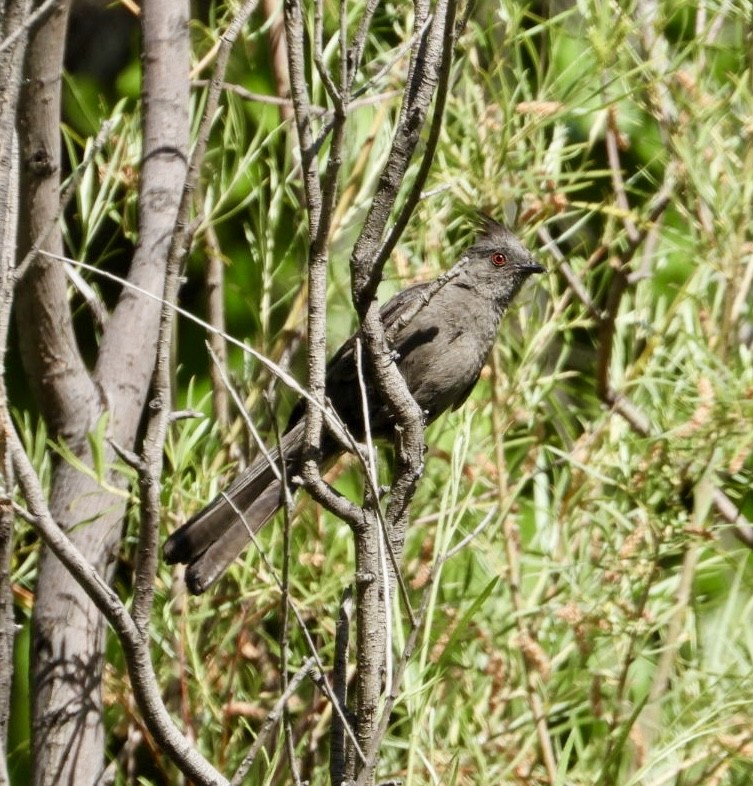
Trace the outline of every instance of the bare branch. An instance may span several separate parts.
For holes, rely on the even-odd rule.
[[[267,716],[253,744],[230,782],[230,786],[240,786],[253,765],[258,754],[268,738],[271,732],[279,720],[289,700],[305,677],[312,672],[314,665],[314,657],[309,657],[301,666],[293,677],[287,684],[287,686],[275,704],[272,710]]]
[[[622,213],[622,221],[630,244],[638,244],[638,231],[630,215],[630,207],[625,190],[619,154],[620,134],[617,124],[616,108],[612,103],[607,110],[607,120],[605,138],[608,159],[611,173],[613,190],[616,202]]]
[[[14,45],[21,37],[26,35],[38,22],[42,21],[61,0],[46,0],[30,14],[25,9],[23,12],[22,23],[18,25],[14,24],[9,25],[12,29],[0,43],[0,53]],[[10,19],[13,15],[14,10],[20,8],[25,5],[28,9],[32,3],[24,3],[14,4],[11,12],[7,12]],[[0,15],[0,22],[4,18]],[[9,72],[2,72],[6,74]]]
[[[359,72],[368,34],[375,11],[379,4],[379,0],[367,0],[365,8],[351,46],[346,57],[342,39],[341,37],[341,56],[345,64],[347,72],[347,95],[353,95],[352,89],[356,77]]]
[[[324,15],[323,0],[315,0],[314,29],[314,36],[313,59],[322,82],[333,104],[337,105],[342,103],[343,98],[338,87],[335,83],[324,62],[323,55],[323,19]],[[344,50],[341,48],[341,56],[344,61]]]
[[[283,122],[293,119],[292,109],[294,105],[292,99],[271,95],[256,93],[236,84],[224,82],[222,86],[223,90],[231,93],[246,101],[277,106],[286,114]],[[348,103],[346,111],[350,113],[359,108],[394,99],[400,95],[400,91],[391,90],[380,94],[352,100]],[[333,111],[321,106],[313,105],[310,108],[312,115],[332,117]],[[332,127],[331,123],[326,125],[314,145],[314,149],[318,151],[321,146],[323,139],[331,133]],[[381,75],[391,68],[392,63],[367,83],[370,85],[376,83]],[[192,82],[195,87],[208,87],[209,81],[200,79]],[[360,96],[368,89],[365,85],[353,94]]]
[[[448,51],[443,49],[446,31],[453,29],[457,5],[456,0],[439,0],[432,20],[425,35],[417,39],[414,49],[414,61],[418,62],[418,52],[421,52],[420,69],[409,74],[398,124],[387,163],[380,178],[362,231],[354,247],[351,259],[351,271],[354,300],[359,316],[363,322],[369,305],[374,299],[385,262],[378,253],[383,233],[399,189],[419,140],[417,129],[422,129],[439,77],[440,71],[452,56],[452,48]],[[416,15],[416,27],[422,26],[424,20]]]
[[[229,406],[227,392],[220,371],[225,369],[227,364],[227,344],[223,336],[225,332],[224,283],[224,261],[216,231],[212,225],[207,225],[205,232],[205,238],[207,253],[206,284],[207,296],[207,320],[215,329],[209,332],[208,343],[216,359],[210,368],[213,407],[215,418],[221,431],[225,431],[230,421]]]
[[[18,158],[18,141],[15,129],[16,115],[27,39],[25,21],[30,5],[28,0],[6,4],[0,17],[0,31],[13,37],[13,45],[6,39],[7,46],[0,50],[0,68],[4,81],[3,94],[0,103],[0,411],[5,415],[8,406],[5,385],[7,344],[13,297],[12,269],[15,259],[18,218],[19,163]],[[0,783],[10,783],[7,768],[7,743],[14,659],[15,624],[11,580],[11,567],[14,517],[11,499],[14,483],[12,462],[4,439],[0,439],[0,577]]]
[[[60,75],[69,3],[61,0],[44,24],[34,30],[30,38],[26,63],[27,70],[19,105],[19,136],[21,163],[18,250],[20,257],[35,248],[62,254],[62,237],[57,223],[60,215],[59,176],[61,165],[61,146],[58,126],[60,114]],[[23,362],[33,389],[53,435],[65,428],[69,440],[73,438],[74,424],[86,420],[86,428],[92,424],[101,408],[98,393],[80,356],[68,306],[67,285],[63,268],[37,256],[34,264],[26,268],[23,279],[24,285],[17,288],[15,311]]]
[[[290,598],[289,607],[294,615],[306,642],[307,646],[316,665],[319,676],[319,685],[333,706],[333,711],[338,714],[350,739],[354,745],[361,760],[365,760],[364,755],[345,715],[345,710],[339,703],[326,677],[326,671],[303,618],[296,604]],[[268,559],[263,549],[261,549],[255,534],[248,523],[244,514],[227,495],[223,495],[224,499],[231,506],[238,517],[244,524],[251,540],[279,590],[283,594],[284,588],[282,580]]]
[[[304,186],[308,216],[309,235],[312,239],[317,234],[321,208],[321,193],[312,127],[312,116],[305,69],[305,35],[300,0],[285,0],[285,25],[288,55],[288,66],[292,97],[294,106]]]
[[[3,470],[0,474],[0,519],[0,783],[10,783],[6,768],[7,756],[6,746],[8,738],[8,728],[14,661],[13,657],[15,634],[14,604],[11,583],[11,566],[13,539],[14,511],[10,499],[14,477],[11,459],[7,452],[4,440],[0,440],[0,466]],[[3,390],[1,407],[5,408],[5,395]]]
[[[439,79],[437,87],[433,118],[422,161],[407,197],[380,251],[376,266],[384,265],[403,233],[420,198],[434,160],[441,130],[446,101],[449,94],[449,84],[452,60],[456,37],[461,31],[455,29],[454,17],[447,20],[444,31],[443,54],[439,69]]]
[[[164,706],[151,662],[148,637],[143,637],[122,602],[106,582],[75,547],[53,519],[47,506],[38,480],[6,411],[1,411],[2,430],[22,492],[28,504],[34,525],[39,535],[85,591],[110,624],[118,637],[127,660],[134,690],[147,727],[155,740],[173,759],[187,777],[201,784],[227,785],[226,779],[212,768],[204,758],[194,749],[177,729]]]
[[[350,628],[352,620],[353,606],[352,591],[349,586],[343,592],[340,603],[335,635],[335,653],[333,665],[333,691],[342,708],[347,708],[348,704],[347,686],[348,682],[348,669],[350,638]],[[338,715],[333,715],[330,733],[330,778],[333,786],[353,777],[354,762],[349,753],[342,723]]]

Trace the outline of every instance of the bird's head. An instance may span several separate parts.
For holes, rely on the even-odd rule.
[[[479,219],[481,225],[475,241],[465,252],[458,284],[490,295],[503,309],[507,306],[529,276],[545,270],[510,230],[501,224],[482,214]]]

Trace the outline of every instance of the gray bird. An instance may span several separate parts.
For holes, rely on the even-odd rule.
[[[381,315],[398,367],[429,425],[445,410],[462,406],[474,387],[494,343],[500,319],[528,277],[544,270],[511,232],[502,225],[484,216],[478,237],[456,265],[436,281],[416,284],[398,293],[381,308]],[[203,593],[218,578],[250,542],[249,528],[256,534],[282,504],[282,486],[268,460],[261,454],[227,489],[170,536],[163,547],[167,563],[186,563],[186,583],[193,595]],[[356,440],[365,436],[355,357],[357,333],[349,338],[327,364],[326,397]],[[279,449],[271,450],[272,457],[284,456],[287,479],[298,474],[303,440],[305,405],[301,400],[293,411]],[[392,439],[395,420],[364,370],[365,384],[369,405],[369,426],[374,439]],[[340,441],[325,429],[321,446],[322,465],[330,463],[344,451]]]

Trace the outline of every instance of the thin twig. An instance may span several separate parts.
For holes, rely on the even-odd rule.
[[[629,241],[637,245],[638,241],[638,231],[631,217],[630,206],[625,190],[619,154],[619,131],[617,124],[616,106],[612,104],[607,107],[607,120],[605,134],[605,141],[612,182],[613,193],[617,205],[621,212],[623,224]]]
[[[284,110],[292,109],[294,105],[292,99],[266,94],[262,94],[251,91],[239,84],[224,82],[221,88],[226,92],[231,93],[246,101],[276,106]],[[399,90],[391,90],[375,95],[360,98],[366,90],[362,87],[354,93],[355,99],[349,102],[346,111],[349,113],[361,108],[385,101],[391,100],[401,95]],[[332,117],[333,113],[330,109],[317,105],[311,105],[310,110],[313,115]],[[203,88],[209,84],[209,80],[200,79],[192,81],[192,87]],[[325,137],[330,133],[332,126],[328,125],[326,129]],[[369,83],[370,84],[376,83],[376,76]],[[317,142],[316,149],[321,145]]]
[[[225,332],[224,279],[224,268],[225,262],[214,226],[210,223],[206,226],[204,236],[207,251],[206,280],[207,320],[216,329],[209,333],[208,341],[217,360],[210,369],[213,409],[216,421],[223,435],[229,424],[230,418],[227,391],[217,370],[227,367],[227,344],[223,336]]]
[[[315,500],[355,527],[362,516],[360,509],[325,483],[319,471],[320,440],[322,432],[326,369],[326,286],[328,253],[327,249],[338,174],[342,160],[346,101],[333,86],[328,87],[335,106],[334,132],[323,183],[320,183],[311,127],[311,114],[305,72],[305,37],[300,0],[290,0],[285,6],[286,29],[290,77],[302,163],[310,237],[308,282],[309,286],[308,330],[308,400],[317,403],[307,408],[303,442],[303,453],[300,471],[304,483]],[[315,11],[314,56],[321,68],[322,4],[317,2]]]
[[[266,398],[278,452],[279,473],[284,501],[282,590],[281,600],[282,604],[280,630],[280,664],[281,686],[283,694],[288,690],[289,622],[291,597],[290,587],[291,541],[290,537],[293,515],[293,500],[287,476],[287,464],[283,450],[281,437],[270,399]],[[290,768],[295,786],[300,786],[301,781],[287,706],[283,711],[285,741]]]
[[[285,26],[291,94],[294,106],[299,147],[301,154],[301,163],[308,216],[309,237],[314,237],[317,233],[321,207],[321,193],[312,126],[312,114],[306,76],[305,31],[300,0],[286,0],[284,7]]]
[[[78,272],[73,266],[66,264],[65,271],[70,281],[84,300],[91,313],[95,326],[99,331],[103,331],[106,327],[109,315],[105,304],[101,297],[83,277]]]
[[[352,90],[355,79],[360,69],[366,42],[375,11],[379,4],[379,0],[367,0],[364,10],[350,48],[346,56],[345,49],[341,49],[341,55],[346,67],[346,90],[349,95],[353,95]]]
[[[333,103],[335,112],[329,154],[319,192],[319,203],[307,205],[310,218],[308,223],[313,224],[312,212],[317,213],[316,230],[311,239],[309,253],[308,286],[309,292],[308,315],[308,388],[313,397],[323,405],[326,391],[326,346],[328,245],[335,205],[338,176],[342,166],[347,102],[347,68],[345,62],[345,50],[341,49],[341,74],[337,86],[323,64],[322,45],[323,1],[315,0],[314,59],[321,77]],[[304,429],[301,474],[306,487],[314,491],[320,501],[332,511],[331,505],[345,515],[351,526],[356,526],[361,517],[358,508],[328,487],[321,477],[319,462],[323,421],[321,410],[308,407]],[[347,33],[346,8],[340,4],[340,32],[343,39]],[[299,143],[303,151],[304,140],[299,137]]]
[[[235,387],[230,380],[225,367],[221,365],[217,356],[211,346],[207,344],[207,349],[217,374],[224,388],[230,395],[248,431],[251,435],[258,451],[263,455],[276,480],[283,481],[282,468],[274,459],[254,424],[242,400]]]
[[[508,587],[513,608],[515,621],[521,641],[533,641],[534,637],[526,621],[525,602],[522,592],[519,547],[520,543],[520,536],[518,528],[508,516],[503,516],[502,530],[508,570]],[[536,666],[527,655],[524,647],[522,653],[522,660],[525,677],[527,697],[537,735],[541,755],[549,783],[553,786],[557,781],[557,764],[544,706],[538,688],[536,676]],[[497,353],[492,353],[492,371],[493,377],[492,392],[494,404],[492,411],[492,416],[497,472],[500,500],[504,499],[508,494],[505,484],[505,462],[502,435],[501,413],[504,402],[501,397],[500,382],[500,372]]]
[[[15,43],[19,37],[30,30],[48,14],[61,0],[45,0],[39,7],[32,12],[22,25],[18,27],[8,36],[0,42],[0,53]]]
[[[483,532],[493,520],[499,511],[498,506],[494,506],[488,512],[478,525],[469,533],[460,540],[457,544],[447,551],[444,561],[449,560],[463,549]],[[525,478],[526,481],[534,477],[529,473]]]
[[[316,665],[320,678],[320,684],[326,696],[333,706],[334,711],[339,715],[345,730],[354,745],[361,760],[365,762],[365,758],[351,727],[347,720],[344,709],[338,701],[326,677],[326,672],[315,645],[304,620],[297,606],[291,599],[289,606],[295,617]],[[259,555],[281,593],[283,592],[283,585],[282,580],[264,552],[260,547],[255,534],[248,523],[244,514],[225,493],[221,495],[243,523]]]
[[[241,85],[235,83],[223,82],[222,87],[223,91],[236,95],[243,100],[257,103],[266,104],[283,108],[293,108],[293,103],[292,99],[283,97],[276,95],[264,94],[251,91]],[[191,82],[193,87],[200,88],[206,88],[209,84],[209,80],[203,79],[196,79]],[[325,114],[328,110],[324,107],[318,106],[313,106],[312,111],[318,114]]]
[[[286,707],[291,697],[305,677],[312,672],[315,659],[310,656],[296,672],[264,721],[254,742],[230,781],[230,786],[240,786],[253,765],[257,756]]]
[[[418,202],[434,161],[442,125],[444,111],[449,93],[449,84],[452,62],[452,54],[458,32],[455,27],[454,6],[450,6],[448,17],[445,23],[443,43],[443,50],[446,54],[441,60],[433,115],[422,160],[410,190],[390,231],[381,249],[377,264],[384,263],[394,249],[403,233]]]
[[[388,344],[392,344],[397,334],[415,318],[430,302],[433,297],[445,286],[461,273],[461,266],[457,265],[437,278],[416,297],[413,298],[410,306],[405,309],[385,333],[385,338]]]
[[[256,8],[259,0],[245,0],[243,5],[234,17],[223,34],[209,86],[204,111],[197,135],[188,170],[185,187],[187,194],[192,194],[198,183],[209,139],[211,128],[215,118],[232,48],[243,27]],[[191,198],[185,195],[181,205],[181,220],[186,221]]]
[[[313,59],[320,77],[327,93],[335,106],[342,101],[342,96],[330,73],[323,60],[323,28],[324,6],[323,0],[315,0]],[[345,56],[345,51],[341,50],[343,59]]]
[[[718,488],[714,490],[712,498],[715,509],[726,522],[731,525],[733,533],[738,540],[748,547],[753,549],[753,525],[740,510],[724,492],[724,491]]]

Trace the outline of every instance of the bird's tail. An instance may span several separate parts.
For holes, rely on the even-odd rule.
[[[216,581],[250,541],[252,534],[256,534],[282,505],[282,483],[277,477],[280,473],[278,467],[273,468],[264,455],[260,455],[232,484],[225,493],[218,496],[206,507],[196,514],[170,536],[164,546],[164,557],[168,564],[187,563],[186,584],[192,594],[201,594]],[[286,461],[286,469],[289,474],[297,464],[300,456],[303,426],[301,421],[282,437],[281,448]]]

